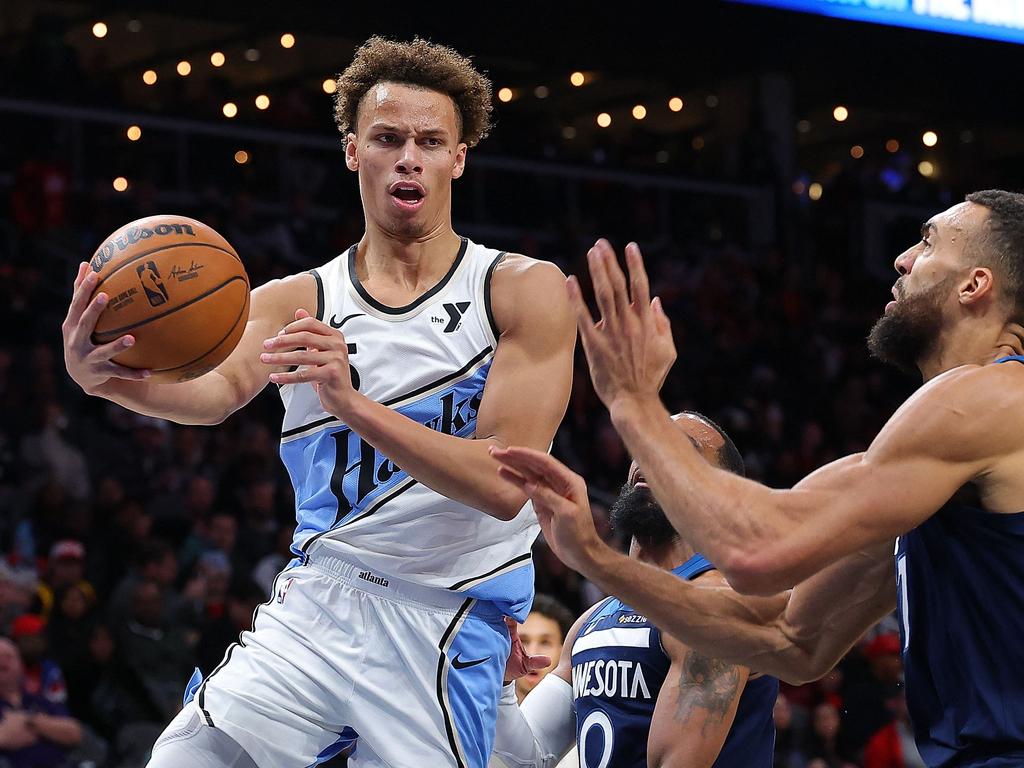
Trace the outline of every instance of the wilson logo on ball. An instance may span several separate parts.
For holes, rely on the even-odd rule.
[[[141,241],[156,236],[163,236],[172,234],[196,236],[192,225],[176,223],[172,224],[163,223],[151,228],[147,227],[130,227],[123,233],[113,238],[101,246],[90,261],[90,265],[94,272],[100,272],[103,266],[112,260],[116,252],[121,252]]]

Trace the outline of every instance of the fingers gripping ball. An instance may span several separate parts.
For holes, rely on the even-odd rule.
[[[105,292],[109,301],[99,318],[92,339],[95,344],[105,344],[129,333],[136,339],[134,345],[112,359],[126,367],[151,369],[154,380],[177,382],[195,378],[215,368],[232,352],[242,335],[249,316],[249,279],[238,255],[222,236],[201,222],[183,216],[159,215],[132,221],[109,236],[92,257],[89,267],[100,276],[94,293]]]

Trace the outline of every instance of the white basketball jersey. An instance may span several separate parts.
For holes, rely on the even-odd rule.
[[[532,597],[534,575],[530,552],[539,527],[530,504],[513,520],[506,523],[426,488],[373,448],[338,419],[324,411],[313,385],[305,383],[280,387],[285,407],[281,452],[296,493],[297,526],[292,549],[300,557],[321,546],[334,554],[355,559],[371,569],[408,581],[453,590],[500,603],[510,615],[524,612]],[[354,268],[356,245],[312,273],[318,284],[318,318],[345,333],[354,383],[359,392],[432,429],[465,438],[474,437],[478,409],[497,344],[497,332],[490,309],[490,277],[504,254],[464,240],[449,273],[433,288],[405,307],[393,308],[378,303],[360,284]]]

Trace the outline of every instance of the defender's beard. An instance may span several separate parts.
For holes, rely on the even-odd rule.
[[[873,356],[908,373],[918,372],[918,363],[932,352],[938,340],[942,324],[941,306],[956,276],[951,275],[918,295],[900,297],[889,313],[882,315],[873,326],[867,339],[868,349]]]

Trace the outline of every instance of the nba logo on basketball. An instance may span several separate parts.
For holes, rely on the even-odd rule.
[[[168,294],[156,265],[154,261],[150,260],[139,266],[136,269],[137,274],[144,289],[151,306],[159,306],[168,301]]]

